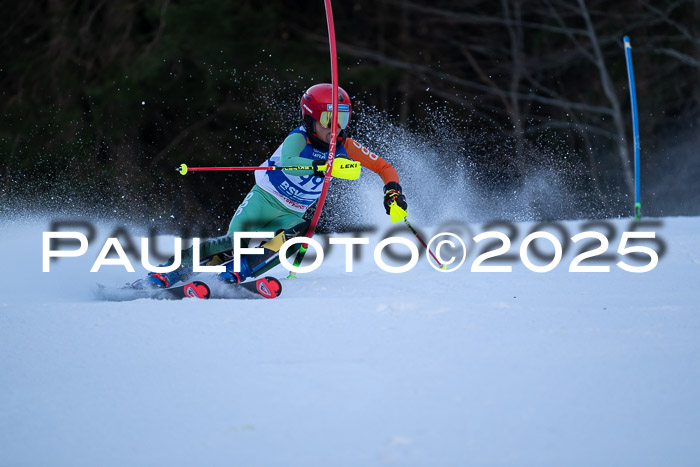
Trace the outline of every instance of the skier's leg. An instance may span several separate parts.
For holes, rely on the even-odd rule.
[[[247,277],[257,277],[261,275],[280,264],[279,252],[283,244],[288,240],[292,238],[305,235],[311,222],[304,220],[301,222],[289,228],[282,230],[271,240],[260,246],[264,250],[263,254],[257,255],[247,255],[246,261],[248,268]],[[286,256],[289,257],[295,254],[298,250],[300,245],[296,244],[287,250]]]
[[[152,286],[159,287],[168,287],[179,281],[187,279],[193,271],[194,248],[190,247],[181,251],[181,260],[180,265],[176,270],[166,273],[149,273],[147,280]],[[222,252],[229,251],[232,249],[232,238],[227,235],[201,241],[199,247],[199,257],[201,263],[208,264],[212,257]],[[175,257],[170,257],[166,264],[173,264]]]
[[[270,201],[263,190],[254,187],[238,208],[230,225],[235,226],[243,231],[260,231],[261,226],[271,221],[278,213],[270,209]],[[230,256],[233,247],[232,230],[229,234],[200,241],[199,248],[199,259],[203,264],[216,265],[224,261],[220,256],[225,255]],[[149,273],[146,282],[157,287],[167,287],[181,280],[186,279],[193,270],[194,248],[190,247],[181,251],[181,260],[179,268],[169,273]],[[244,238],[241,243],[243,247],[247,246],[249,239]],[[173,264],[175,257],[171,257],[166,264]]]
[[[277,232],[275,226],[281,223],[289,222],[282,219],[290,216],[295,219],[300,218],[297,214],[282,207],[284,211],[280,210],[281,205],[267,193],[256,186],[248,194],[240,204],[230,223],[228,231],[226,235],[205,240],[200,242],[199,259],[208,261],[217,255],[229,252],[233,249],[233,232],[251,232],[270,231]],[[191,266],[193,261],[193,248],[182,251],[182,267]],[[243,237],[241,241],[241,247],[247,247],[251,239]],[[215,265],[221,262],[214,259],[211,264]]]
[[[200,242],[199,251],[199,257],[203,264],[210,265],[217,265],[231,260],[233,247],[233,232],[259,232],[270,231],[278,234],[284,230],[298,226],[296,231],[286,233],[285,239],[304,234],[308,228],[308,224],[304,225],[303,214],[288,209],[279,203],[274,197],[255,185],[238,208],[231,221],[227,235],[208,239]],[[193,247],[181,251],[181,264],[178,269],[169,273],[151,273],[148,278],[149,282],[158,287],[166,287],[186,278],[193,271]],[[252,269],[248,268],[246,261],[242,261],[240,273],[233,277],[239,280],[255,275]],[[241,247],[247,247],[250,239],[241,238]],[[266,253],[262,260],[253,259],[256,266],[270,255]],[[172,264],[175,257],[171,257],[167,264]],[[232,263],[228,268],[233,269]],[[279,250],[280,245],[273,252]],[[251,255],[252,259],[258,255]],[[279,264],[278,260],[273,266]],[[295,249],[290,249],[292,254]]]
[[[230,223],[227,234],[228,242],[216,242],[214,247],[210,248],[206,242],[201,245],[204,249],[199,257],[212,257],[206,265],[215,265],[226,263],[227,272],[221,274],[221,279],[230,282],[240,282],[249,277],[257,275],[254,271],[263,263],[267,263],[271,255],[277,252],[286,239],[305,234],[308,229],[308,224],[303,218],[303,214],[289,209],[282,205],[274,196],[255,186],[240,204]],[[274,238],[259,245],[264,249],[265,253],[261,255],[243,255],[241,259],[240,271],[234,271],[233,256],[233,244],[232,239],[234,232],[275,232]],[[246,238],[241,238],[241,247],[247,247],[252,239]],[[279,264],[278,260],[272,266]]]
[[[303,213],[297,212],[287,208],[283,205],[272,195],[257,186],[255,186],[248,194],[239,206],[231,220],[227,235],[232,236],[234,232],[253,232],[270,231],[277,232],[277,230],[288,228],[295,225],[303,220]]]
[[[235,272],[233,261],[227,263],[227,272],[221,274],[222,279],[229,282],[241,282],[249,277],[256,277],[271,269],[279,264],[279,251],[284,243],[291,238],[305,235],[308,230],[309,222],[298,216],[281,216],[274,221],[264,226],[263,231],[273,231],[278,233],[272,238],[259,246],[264,251],[260,254],[241,255],[240,270]],[[295,245],[287,250],[288,257],[296,253],[298,249],[299,245]],[[226,258],[228,261],[232,258]]]

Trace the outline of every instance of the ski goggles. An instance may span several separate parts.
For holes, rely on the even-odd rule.
[[[345,129],[349,123],[350,117],[350,110],[348,104],[338,105],[338,114],[337,121],[338,125],[341,129]],[[332,104],[327,105],[328,110],[321,113],[318,122],[325,128],[329,128],[332,117]]]

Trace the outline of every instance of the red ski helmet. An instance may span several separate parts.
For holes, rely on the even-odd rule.
[[[308,124],[308,118],[318,121],[324,128],[328,128],[332,117],[332,84],[322,83],[310,87],[302,96],[300,103],[302,119]],[[338,86],[338,125],[341,129],[345,129],[349,122],[351,115],[351,103],[350,98],[346,91]]]

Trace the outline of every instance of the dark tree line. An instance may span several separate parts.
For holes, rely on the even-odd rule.
[[[5,4],[0,65],[0,143],[2,199],[6,208],[17,202],[95,200],[104,210],[147,213],[179,212],[180,221],[220,218],[223,226],[237,203],[250,187],[250,180],[229,174],[214,174],[204,180],[178,176],[173,168],[181,162],[214,165],[234,163],[256,165],[274,150],[295,120],[298,97],[306,86],[329,79],[328,43],[323,2],[173,1],[45,0]],[[535,162],[543,146],[571,148],[564,155],[584,169],[576,189],[586,192],[606,215],[625,215],[633,184],[630,112],[622,36],[632,37],[644,154],[643,175],[649,188],[651,212],[657,214],[699,214],[697,149],[700,99],[700,3],[696,0],[660,1],[540,0],[464,0],[458,1],[362,0],[335,2],[334,10],[342,85],[356,97],[359,109],[379,108],[396,121],[419,132],[439,114],[467,138],[466,148],[449,156],[464,159],[487,189],[509,186]],[[469,149],[469,135],[477,133],[488,139],[478,150]]]

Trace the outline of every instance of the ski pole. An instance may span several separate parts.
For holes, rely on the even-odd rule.
[[[418,232],[414,229],[406,218],[404,218],[403,221],[413,233],[419,241],[432,257],[441,269],[446,269],[447,266],[442,264],[428,247],[424,240],[421,237]]]
[[[438,266],[442,269],[446,269],[448,265],[443,265],[429,248],[427,244],[416,230],[410,223],[407,218],[407,212],[401,208],[394,202],[390,206],[390,215],[392,222],[397,222],[398,220],[402,220],[416,237],[422,245],[435,261]],[[300,266],[302,260],[308,248],[307,244],[302,244],[295,260],[294,265],[296,267]],[[296,278],[296,274],[290,271],[288,278]]]
[[[175,169],[182,175],[186,175],[188,172],[199,171],[246,171],[263,170],[267,171],[280,170],[312,170],[312,167],[308,166],[256,166],[224,167],[189,167],[185,164],[182,164]]]
[[[395,201],[390,204],[390,217],[392,222],[396,222],[402,220],[416,237],[426,250],[430,254],[437,264],[441,269],[446,269],[447,266],[442,264],[433,253],[429,248],[426,243],[419,234],[413,227],[410,223],[407,218],[407,211],[398,206]]]
[[[292,171],[307,170],[314,170],[313,166],[251,166],[229,167],[189,167],[183,163],[175,170],[182,175],[186,175],[188,172],[199,171],[251,171],[262,170],[266,171],[285,170]],[[333,165],[331,169],[331,176],[338,178],[352,180],[359,178],[361,171],[361,163],[354,161],[343,161],[343,163]],[[317,166],[317,170],[324,172],[328,169],[328,164]]]
[[[408,219],[404,218],[403,220],[411,231],[415,235],[418,240],[425,248],[430,254],[441,269],[447,268],[447,265],[443,265],[437,258],[423,240],[420,235],[416,231],[408,220]]]

